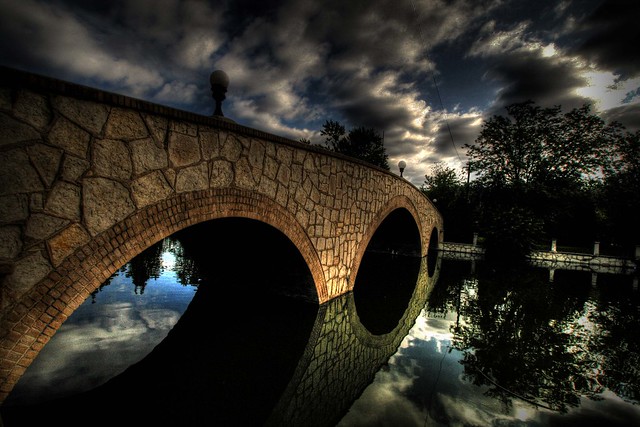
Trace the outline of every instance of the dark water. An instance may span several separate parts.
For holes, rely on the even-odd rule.
[[[222,220],[216,227],[192,229],[158,243],[122,268],[70,317],[37,357],[0,409],[5,426],[111,424],[165,425],[382,426],[640,426],[640,293],[634,275],[593,274],[582,271],[556,270],[552,276],[547,269],[530,267],[516,273],[500,273],[482,264],[438,258],[425,259],[366,253],[353,292],[318,307],[308,269],[294,247],[276,231],[247,221],[240,229]]]

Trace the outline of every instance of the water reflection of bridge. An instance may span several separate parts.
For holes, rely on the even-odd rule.
[[[340,420],[352,403],[373,380],[374,376],[396,351],[426,304],[429,294],[437,281],[439,270],[439,258],[434,265],[429,265],[429,257],[422,257],[420,264],[415,288],[404,313],[394,329],[384,334],[372,335],[360,321],[353,294],[337,299],[322,307],[314,327],[314,337],[310,340],[304,356],[299,362],[293,378],[268,421],[268,426],[295,425],[314,426],[333,425]]]
[[[102,386],[83,394],[28,409],[26,414],[9,411],[3,414],[7,427],[27,421],[37,422],[64,416],[66,425],[81,425],[94,413],[96,402],[114,409],[100,415],[100,419],[115,422],[122,417],[122,409],[135,402],[137,409],[126,417],[132,421],[175,423],[179,425],[197,425],[213,421],[238,425],[270,425],[333,426],[342,418],[351,405],[372,381],[375,375],[396,351],[423,308],[439,274],[439,259],[382,255],[392,259],[384,264],[390,275],[405,275],[402,286],[409,291],[395,320],[374,335],[368,322],[361,319],[366,304],[352,292],[318,306],[296,297],[297,303],[276,298],[248,298],[237,305],[237,313],[228,313],[229,298],[237,298],[238,293],[221,294],[215,280],[200,283],[192,302],[164,341],[142,360]],[[362,269],[381,267],[380,257],[368,262],[370,254],[365,254]],[[239,357],[229,350],[233,347],[244,349]],[[214,328],[219,324],[228,325],[224,330]],[[280,346],[293,350],[282,354]],[[356,287],[370,285],[358,280]]]

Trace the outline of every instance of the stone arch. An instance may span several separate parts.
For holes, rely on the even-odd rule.
[[[293,243],[300,253],[308,266],[315,284],[319,303],[325,302],[329,298],[323,269],[320,258],[313,243],[300,223],[290,212],[269,198],[261,194],[239,189],[228,188],[220,190],[208,190],[203,193],[214,193],[211,197],[211,209],[206,206],[194,210],[192,220],[180,229],[202,222],[215,219],[235,217],[257,220],[272,226],[281,232]]]
[[[410,213],[416,224],[420,236],[421,246],[421,255],[426,256],[427,245],[424,244],[425,240],[424,225],[414,204],[407,196],[400,195],[392,198],[382,211],[379,212],[375,219],[370,222],[366,231],[360,243],[353,259],[350,271],[350,275],[348,279],[352,287],[355,282],[359,267],[365,252],[372,238],[384,220],[394,211],[400,208],[404,208]]]
[[[0,404],[36,354],[72,312],[107,278],[146,248],[181,229],[207,220],[235,216],[258,220],[275,227],[292,242],[310,268],[320,305],[352,290],[364,252],[381,224],[395,209],[404,208],[415,219],[424,257],[429,239],[442,241],[443,220],[436,208],[421,191],[394,173],[346,156],[220,119],[204,116],[14,70],[1,69],[3,119],[12,130],[0,159],[1,197],[7,208],[0,212],[0,230],[11,244],[0,261]],[[122,174],[122,162],[131,163],[130,173]],[[119,155],[113,155],[106,145],[117,144]],[[117,188],[117,192],[101,191],[106,186]]]
[[[40,351],[62,324],[89,295],[122,266],[151,245],[180,230],[205,221],[230,217],[241,217],[257,220],[273,226],[289,238],[301,254],[308,266],[314,281],[319,303],[324,302],[329,298],[320,258],[312,242],[302,227],[292,214],[272,200],[258,193],[234,188],[214,189],[180,194],[144,208],[96,236],[92,240],[66,259],[47,276],[22,297],[13,315],[3,321],[2,329],[5,333],[0,351],[4,369],[10,371],[7,382],[0,384],[0,402],[4,399]]]

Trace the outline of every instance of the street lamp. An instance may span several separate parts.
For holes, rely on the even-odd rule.
[[[398,166],[400,171],[400,175],[401,177],[403,176],[403,172],[406,166],[406,162],[404,160],[400,160],[402,161],[399,161]]]
[[[213,116],[217,116],[224,117],[221,106],[222,106],[222,101],[226,98],[225,94],[226,94],[229,83],[229,77],[223,70],[217,70],[212,72],[210,76],[210,80],[212,95],[216,103],[215,112],[214,110]]]

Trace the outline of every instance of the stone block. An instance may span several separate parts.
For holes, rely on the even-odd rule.
[[[132,164],[128,149],[125,143],[121,141],[110,139],[98,140],[94,143],[93,153],[93,167],[95,175],[127,182],[131,177],[132,171]]]
[[[131,142],[130,145],[132,152],[133,173],[137,175],[144,174],[150,171],[168,167],[168,155],[163,145],[151,138],[143,139]]]
[[[209,160],[219,157],[220,153],[220,146],[217,131],[205,131],[201,130],[199,136],[200,144],[202,152],[204,159]]]
[[[163,146],[165,143],[167,133],[168,125],[168,119],[164,117],[151,115],[149,114],[144,114],[143,117],[146,124],[155,142]]]
[[[55,122],[48,136],[49,143],[62,148],[67,152],[84,159],[87,159],[90,138],[90,134],[67,119],[63,117],[59,117]]]
[[[231,162],[224,160],[220,159],[218,160],[214,160],[211,165],[211,171],[210,184],[212,188],[216,188],[227,187],[233,182],[234,178],[234,174],[232,164]]]
[[[176,192],[180,193],[181,192],[193,191],[207,189],[209,184],[208,171],[207,163],[201,163],[201,164],[182,169],[177,172],[176,183]]]
[[[53,184],[59,169],[63,152],[62,150],[41,144],[38,144],[27,147],[27,152],[32,163],[35,167],[46,186],[49,187]]]
[[[173,191],[162,172],[158,171],[154,171],[133,181],[131,185],[132,193],[134,201],[138,209],[163,200],[169,196]]]
[[[13,91],[9,88],[7,87],[3,87],[1,88],[0,89],[0,109],[7,110],[11,110],[12,106],[12,97],[11,92]]]
[[[0,197],[0,223],[8,223],[22,221],[26,220],[29,214],[28,207],[29,205],[27,196],[23,194],[12,194],[10,195]]]
[[[29,160],[29,157],[24,149],[14,149],[0,153],[0,196],[4,195],[26,193],[41,191],[45,188],[39,178],[38,173]]]
[[[239,139],[234,135],[228,135],[225,141],[221,147],[221,157],[232,162],[236,162],[240,157],[242,153],[242,145]]]
[[[7,277],[5,283],[11,290],[17,298],[18,298],[28,291],[51,271],[52,267],[47,258],[45,258],[40,250],[36,250],[17,260],[14,265],[13,273]]]
[[[149,133],[145,124],[138,112],[131,110],[119,108],[113,108],[110,113],[105,128],[105,138],[125,140],[125,141],[145,138],[149,136]]]
[[[52,115],[47,102],[47,98],[43,95],[28,91],[20,90],[18,94],[14,107],[14,113],[16,117],[21,119],[42,131],[50,122],[52,118]]]
[[[49,240],[47,243],[53,266],[57,266],[77,249],[90,241],[90,236],[84,228],[78,224],[73,224]]]
[[[193,137],[197,136],[198,131],[197,126],[191,123],[179,120],[171,120],[169,127],[171,132],[179,133],[185,135]]]
[[[80,220],[80,213],[81,191],[80,186],[73,184],[60,181],[52,189],[46,201],[45,208],[45,212],[67,219],[74,221]]]
[[[43,240],[50,237],[62,229],[70,223],[70,221],[49,215],[38,213],[36,213],[31,215],[26,225],[25,232],[26,237],[37,240]]]
[[[76,182],[81,179],[83,175],[90,167],[90,163],[86,159],[82,159],[71,155],[65,155],[63,162],[61,175],[62,179],[70,182]]]
[[[172,167],[180,167],[193,165],[201,161],[202,157],[201,158],[200,148],[197,137],[174,132],[169,132],[168,153],[170,163]]]
[[[257,187],[258,182],[248,161],[246,157],[241,157],[235,164],[235,183],[238,187],[248,189],[253,189]]]
[[[11,144],[15,144],[27,141],[40,140],[41,136],[37,130],[32,127],[9,116],[3,113],[0,113],[0,146]]]
[[[74,99],[62,96],[56,96],[53,101],[54,108],[58,110],[63,116],[72,121],[82,128],[95,136],[99,136],[109,116],[109,107],[105,105],[83,100]]]
[[[0,227],[0,259],[13,259],[17,257],[22,249],[22,240],[20,227],[11,225],[12,226],[6,226]]]
[[[83,181],[83,189],[82,193],[84,221],[90,234],[94,236],[99,233],[108,229],[118,222],[122,220],[135,211],[135,205],[131,198],[128,190],[121,184],[115,181],[104,178],[85,178]]]

